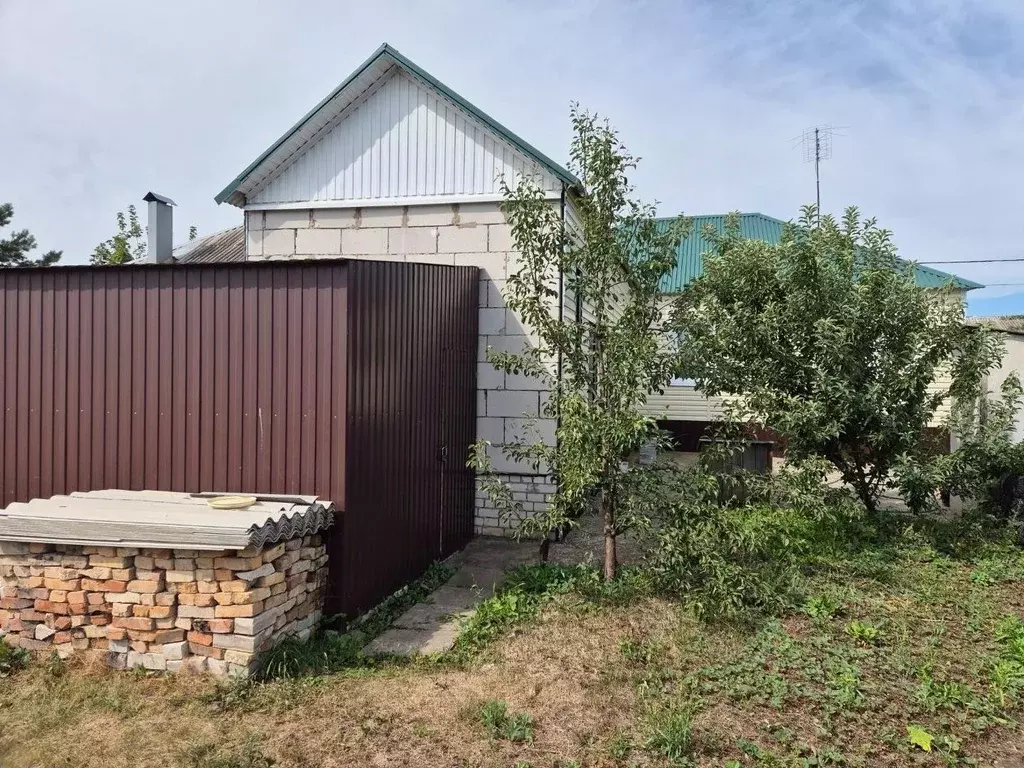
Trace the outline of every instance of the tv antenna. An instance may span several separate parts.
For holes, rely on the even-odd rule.
[[[820,221],[821,209],[820,186],[820,163],[832,158],[833,136],[843,134],[837,134],[837,127],[829,124],[810,127],[806,130],[795,140],[800,142],[802,147],[804,162],[809,163],[813,162],[815,171],[817,215]]]

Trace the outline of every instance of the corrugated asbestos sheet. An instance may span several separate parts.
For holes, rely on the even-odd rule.
[[[172,255],[177,262],[190,264],[205,263],[223,263],[246,261],[245,235],[243,226],[238,226],[198,238],[184,245],[175,248]]]
[[[1024,316],[1016,315],[1004,316],[970,317],[965,319],[964,323],[969,326],[976,327],[986,326],[996,331],[1017,335],[1024,335]]]
[[[334,505],[329,501],[320,501],[314,496],[259,496],[255,504],[240,510],[213,510],[205,497],[172,492],[106,490],[82,492],[12,504],[0,511],[0,540],[84,545],[211,550],[231,550],[262,546],[286,539],[315,534],[331,526],[334,521]]]
[[[691,217],[693,227],[690,236],[681,241],[677,251],[677,263],[675,269],[662,281],[662,291],[677,293],[702,273],[703,256],[712,251],[712,246],[703,235],[703,230],[709,225],[719,232],[724,232],[727,215],[703,215]],[[743,238],[763,241],[773,244],[780,242],[785,222],[760,213],[742,213],[740,217],[740,233]],[[917,284],[922,287],[933,288],[944,287],[951,281],[958,287],[969,289],[983,287],[978,284],[926,266],[916,265],[915,274]],[[663,219],[658,222],[662,229],[667,228],[672,219]]]

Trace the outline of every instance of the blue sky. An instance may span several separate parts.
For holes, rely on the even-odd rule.
[[[15,226],[31,228],[44,248],[63,248],[69,262],[82,262],[114,229],[114,214],[152,189],[177,200],[176,224],[183,237],[189,223],[208,233],[240,222],[238,209],[213,204],[213,195],[385,40],[554,158],[565,158],[569,140],[568,105],[573,99],[607,116],[642,163],[634,178],[640,196],[659,201],[662,213],[715,213],[738,209],[791,219],[814,195],[813,171],[792,141],[808,126],[824,123],[844,126],[822,171],[822,207],[834,213],[853,203],[891,230],[903,256],[924,261],[1020,257],[1024,118],[1024,5],[1016,0],[764,1],[566,2],[323,2],[284,3],[187,0],[158,4],[130,2],[0,2],[0,92],[9,108],[0,111],[0,198],[15,203]],[[943,268],[994,287],[972,293],[970,307],[975,314],[1024,312],[1024,263],[952,265]]]

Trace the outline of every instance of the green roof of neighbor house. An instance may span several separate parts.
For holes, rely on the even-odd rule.
[[[668,292],[678,292],[701,274],[704,255],[713,249],[702,233],[705,227],[710,225],[720,232],[725,230],[726,215],[702,215],[691,217],[693,228],[690,236],[681,241],[677,250],[677,263],[671,273],[665,277],[662,283],[662,290]],[[786,222],[760,213],[741,213],[740,218],[740,233],[744,238],[761,240],[773,244],[779,243]],[[920,287],[933,288],[943,287],[951,283],[956,287],[968,290],[985,287],[978,283],[922,265],[915,265],[916,282]],[[660,219],[659,225],[666,228],[673,219]]]

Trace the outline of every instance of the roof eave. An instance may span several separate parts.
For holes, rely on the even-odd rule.
[[[315,106],[237,176],[214,199],[219,204],[226,202],[241,208],[246,204],[246,195],[238,190],[245,180],[267,159],[359,77],[383,57],[387,57],[433,87],[493,130],[514,146],[544,166],[569,187],[582,190],[582,182],[571,173],[482,111],[470,102],[449,88],[385,42],[348,77]]]
[[[985,285],[959,277],[955,279],[955,283],[959,287],[966,291],[981,289],[986,287]]]
[[[289,139],[307,122],[314,117],[353,81],[375,63],[377,59],[391,50],[387,43],[383,44],[347,78],[333,90],[258,157],[215,197],[215,201],[219,204],[226,201],[239,206],[238,198],[241,198],[241,205],[244,205],[245,195],[236,191],[242,182],[254,171],[275,151],[285,142]]]

